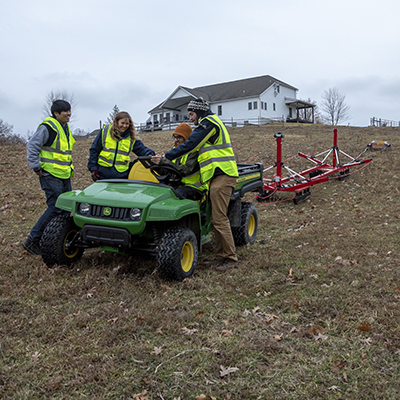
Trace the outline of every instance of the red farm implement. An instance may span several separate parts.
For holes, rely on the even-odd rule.
[[[353,158],[339,149],[337,143],[337,129],[334,129],[334,142],[331,148],[314,156],[308,155],[300,152],[297,154],[315,165],[300,172],[296,172],[284,164],[282,160],[282,140],[285,136],[279,132],[275,136],[277,144],[277,159],[275,164],[265,169],[264,170],[264,193],[256,196],[258,201],[263,201],[269,199],[278,191],[285,192],[294,192],[293,200],[296,205],[306,200],[310,197],[310,187],[317,184],[322,183],[334,178],[342,180],[349,176],[351,167],[370,163],[373,159],[360,159],[359,157]],[[265,177],[265,173],[273,168],[276,168],[276,175],[270,178]],[[282,171],[286,171],[287,176],[282,176]]]

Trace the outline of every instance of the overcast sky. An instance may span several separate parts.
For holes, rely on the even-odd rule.
[[[299,89],[298,98],[320,102],[325,90],[335,87],[345,95],[351,117],[347,124],[368,127],[371,116],[400,121],[400,2],[396,0],[365,1],[357,0],[284,0],[205,0],[196,2],[147,0],[72,0],[66,1],[24,0],[2,0],[0,7],[0,119],[14,126],[14,133],[27,137],[28,130],[32,132],[42,120],[42,110],[49,92],[66,91],[73,95],[76,104],[75,117],[71,127],[91,131],[98,128],[100,119],[104,123],[115,105],[130,113],[135,123],[144,123],[148,117],[147,112],[162,101],[179,86],[195,87],[264,75],[270,75]]]

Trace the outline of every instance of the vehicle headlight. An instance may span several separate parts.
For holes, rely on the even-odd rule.
[[[91,206],[87,203],[80,203],[79,207],[79,211],[82,215],[86,215],[89,214]]]
[[[130,216],[131,220],[135,221],[139,221],[141,217],[142,211],[141,209],[136,208],[132,208],[130,211]]]

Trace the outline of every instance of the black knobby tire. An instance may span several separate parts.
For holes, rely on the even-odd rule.
[[[258,215],[256,207],[253,203],[245,202],[241,202],[241,223],[239,227],[232,227],[232,233],[234,240],[236,246],[240,246],[254,243],[257,235],[258,225]]]
[[[45,264],[50,267],[56,264],[61,265],[70,265],[74,262],[79,260],[82,256],[84,249],[74,246],[70,244],[80,229],[74,223],[72,216],[64,214],[66,215],[60,215],[52,219],[46,227],[41,240],[41,252],[42,258]]]
[[[182,281],[186,278],[190,278],[194,274],[198,259],[198,246],[196,237],[191,229],[182,227],[175,227],[165,231],[157,247],[157,263],[158,273],[161,278],[172,280]]]

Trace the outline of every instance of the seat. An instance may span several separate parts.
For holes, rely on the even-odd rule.
[[[127,179],[144,181],[158,183],[160,182],[157,179],[151,172],[148,168],[144,167],[144,165],[140,162],[135,162],[131,168]]]

